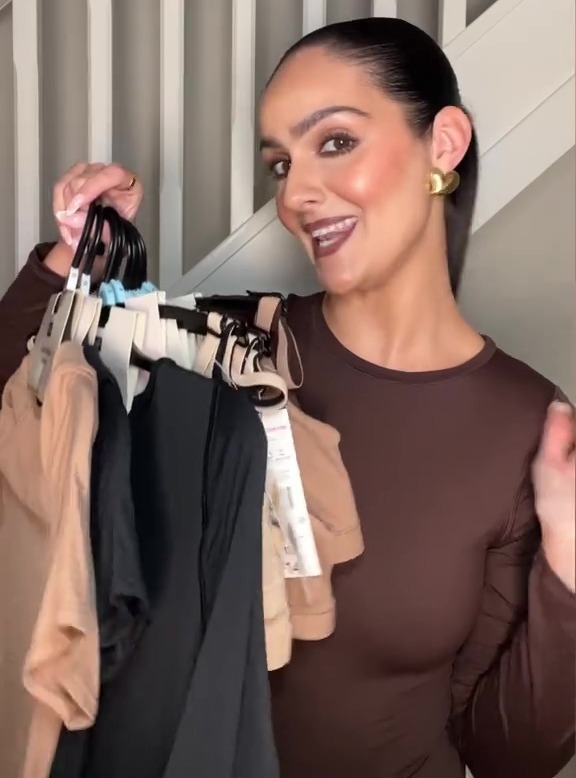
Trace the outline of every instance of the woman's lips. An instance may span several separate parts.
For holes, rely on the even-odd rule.
[[[347,217],[339,217],[319,220],[305,226],[305,231],[311,236],[312,240],[313,250],[315,259],[319,259],[330,255],[336,253],[352,234],[356,226],[357,218],[349,216]]]
[[[332,237],[321,241],[313,238],[313,249],[315,259],[323,258],[337,252],[348,239],[355,229],[355,225],[344,232],[340,232]]]

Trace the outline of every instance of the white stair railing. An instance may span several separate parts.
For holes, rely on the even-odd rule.
[[[443,47],[447,45],[466,29],[467,25],[467,0],[440,0],[439,15],[439,20],[438,41]]]
[[[90,161],[107,163],[112,161],[113,123],[113,70],[112,47],[112,0],[88,0],[88,77],[89,81],[88,96],[89,101],[88,146]]]
[[[397,16],[398,6],[398,0],[372,0],[372,17],[391,17],[393,18]]]
[[[325,25],[326,24],[327,14],[326,0],[303,0],[302,34],[305,35]]]
[[[232,0],[232,75],[230,203],[230,231],[232,232],[253,215],[254,207],[255,128],[254,124],[255,106],[255,46],[256,0]]]
[[[12,0],[12,26],[15,93],[15,218],[15,271],[19,272],[25,263],[31,247],[39,241],[40,229],[40,102],[38,57],[39,51],[38,0]]]
[[[185,5],[184,0],[162,0],[161,13],[161,44],[160,167],[161,171],[160,198],[159,277],[162,288],[168,288],[179,280],[182,274],[183,262],[183,181],[184,159],[184,53]]]

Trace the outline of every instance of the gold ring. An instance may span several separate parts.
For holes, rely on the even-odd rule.
[[[125,187],[125,191],[129,191],[133,189],[137,181],[137,177],[134,175],[133,175],[131,180],[127,187]]]

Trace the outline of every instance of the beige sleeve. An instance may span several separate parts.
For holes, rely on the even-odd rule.
[[[53,529],[51,562],[39,612],[24,665],[23,684],[37,702],[29,737],[26,778],[39,778],[50,765],[62,722],[70,729],[88,728],[96,718],[99,689],[99,643],[89,525],[90,517],[90,470],[91,452],[97,425],[97,387],[95,373],[84,360],[81,347],[68,342],[59,348],[42,411],[41,440],[42,460],[46,473],[44,480],[50,492],[50,525]]]
[[[269,671],[276,670],[288,664],[291,656],[292,634],[287,599],[287,594],[282,561],[282,533],[279,527],[272,523],[269,509],[267,496],[265,496],[262,517],[262,551],[263,555],[262,574],[263,604],[267,666]]]

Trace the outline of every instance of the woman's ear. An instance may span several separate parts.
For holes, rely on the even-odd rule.
[[[464,157],[472,139],[472,125],[470,120],[463,110],[454,106],[447,106],[438,112],[434,120],[432,131],[432,165],[446,172],[454,170]]]

